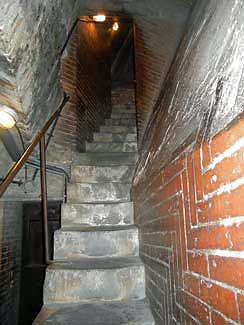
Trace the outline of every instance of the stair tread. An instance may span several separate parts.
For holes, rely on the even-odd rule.
[[[58,260],[49,265],[48,269],[51,270],[98,270],[119,269],[126,268],[136,266],[143,266],[143,263],[139,256],[134,256],[130,257],[113,257],[81,258],[76,260],[58,261]]]
[[[42,308],[40,313],[34,323],[34,325],[52,324],[55,325],[64,325],[68,324],[73,325],[120,325],[124,324],[139,325],[153,325],[154,321],[147,301],[145,298],[140,300],[133,300],[117,302],[99,303],[83,303],[49,304]]]
[[[107,226],[83,226],[67,227],[63,227],[56,231],[61,232],[105,232],[110,231],[108,232],[115,231],[120,231],[133,230],[137,230],[138,228],[134,225],[113,225],[109,226],[105,225]]]

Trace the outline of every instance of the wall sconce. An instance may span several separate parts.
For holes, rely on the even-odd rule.
[[[93,16],[93,20],[97,22],[104,22],[106,20],[106,16],[101,14],[97,14],[99,15]]]
[[[116,31],[119,29],[119,25],[118,22],[114,22],[113,26],[112,27],[113,30]]]
[[[0,105],[0,127],[3,128],[8,129],[13,128],[18,120],[18,116],[16,112],[12,109],[4,105]]]

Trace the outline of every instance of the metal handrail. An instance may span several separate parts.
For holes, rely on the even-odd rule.
[[[41,188],[41,192],[43,212],[44,243],[45,251],[45,259],[47,264],[51,263],[50,251],[49,246],[48,221],[48,213],[47,184],[46,173],[47,169],[46,162],[46,151],[45,136],[47,131],[54,121],[59,117],[60,113],[65,105],[69,101],[69,96],[64,93],[64,97],[62,102],[58,109],[56,110],[42,128],[37,134],[34,138],[32,142],[25,150],[21,156],[15,164],[11,168],[6,176],[0,184],[0,199],[14,179],[20,170],[26,163],[30,163],[31,160],[27,161],[33,152],[38,143],[40,147],[40,166],[41,174],[40,172]],[[62,168],[55,167],[57,172],[62,172],[65,176],[65,192],[67,187],[67,174]],[[37,167],[37,165],[34,166]]]
[[[66,94],[64,94],[64,98],[61,104],[58,109],[54,112],[50,118],[43,127],[37,134],[34,138],[31,144],[28,146],[19,159],[12,167],[4,179],[0,184],[0,198],[4,194],[8,187],[16,176],[17,174],[27,161],[29,157],[32,153],[37,145],[45,134],[55,119],[59,116],[60,112],[65,105],[69,99],[69,96]]]

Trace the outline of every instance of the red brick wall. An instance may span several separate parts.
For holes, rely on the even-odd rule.
[[[210,143],[204,143],[192,149],[188,148],[166,167],[159,172],[153,174],[154,164],[149,165],[143,178],[134,186],[133,193],[136,221],[140,228],[141,250],[141,255],[146,264],[147,294],[150,300],[155,318],[158,324],[244,324],[244,204],[244,135],[244,119],[241,119],[230,127],[213,138]]]

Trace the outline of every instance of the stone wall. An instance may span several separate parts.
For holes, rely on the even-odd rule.
[[[198,0],[188,25],[183,41],[168,75],[164,90],[157,109],[151,118],[143,139],[143,150],[140,156],[133,186],[133,196],[135,204],[135,220],[140,229],[141,255],[146,264],[147,294],[150,300],[157,324],[244,324],[243,229],[244,224],[242,199],[244,199],[243,146],[243,107],[241,98],[243,98],[243,42],[244,14],[242,1],[231,2],[214,0]]]
[[[61,87],[59,82],[60,64],[60,60],[59,53],[65,41],[67,34],[73,23],[76,17],[77,11],[77,1],[39,1],[12,0],[5,2],[1,2],[0,7],[1,13],[0,23],[1,27],[0,34],[0,58],[1,66],[0,75],[1,93],[0,102],[12,107],[20,112],[19,114],[22,120],[24,129],[30,138],[33,135],[56,108],[61,99],[62,93]]]
[[[0,202],[0,284],[1,282],[0,291],[0,324],[12,325],[18,323],[19,296],[20,284],[21,256],[22,232],[22,205],[19,203],[11,202],[8,203]]]

